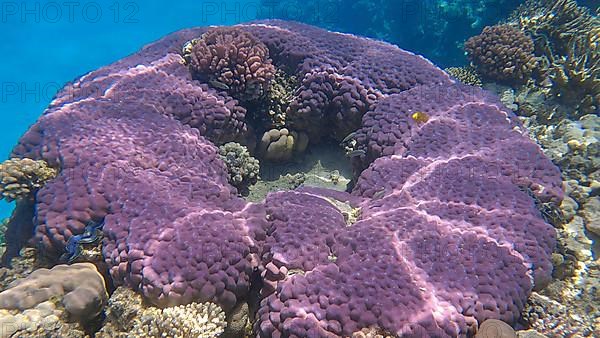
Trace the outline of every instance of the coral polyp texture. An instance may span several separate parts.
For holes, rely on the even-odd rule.
[[[534,45],[532,39],[515,27],[508,25],[486,26],[480,35],[475,36],[466,41],[465,45],[465,49],[469,58],[479,72],[484,76],[492,80],[513,84],[517,84],[524,83],[532,73],[537,64],[537,60],[534,54]]]
[[[194,74],[207,81],[213,86],[228,90],[235,97],[246,100],[252,100],[257,99],[264,95],[274,75],[275,70],[269,57],[269,49],[252,35],[237,28],[215,28],[204,34],[200,39],[192,40],[189,46],[184,47],[185,56]]]
[[[4,198],[9,202],[29,196],[34,193],[46,183],[57,175],[57,170],[48,166],[44,161],[37,161],[27,158],[20,159],[18,158],[13,158],[0,163],[0,199]]]
[[[159,307],[215,302],[227,315],[251,296],[251,289],[261,288],[254,330],[259,337],[346,337],[374,331],[396,336],[470,336],[486,318],[515,322],[532,288],[543,286],[551,276],[551,255],[555,242],[554,229],[542,219],[529,192],[542,201],[561,201],[560,173],[525,134],[515,116],[484,90],[459,84],[427,60],[389,44],[285,21],[260,21],[225,30],[232,41],[251,40],[253,46],[265,46],[274,68],[301,80],[285,112],[285,125],[277,128],[316,142],[321,139],[352,139],[356,155],[352,159],[357,175],[352,193],[313,188],[270,193],[262,203],[246,203],[228,181],[229,174],[216,146],[227,140],[244,139],[257,143],[271,127],[260,124],[252,105],[228,91],[222,80],[198,79],[183,58],[188,42],[223,32],[221,28],[195,28],[174,33],[131,56],[79,78],[65,88],[14,149],[14,155],[44,160],[61,168],[59,175],[40,189],[36,197],[35,240],[47,255],[61,255],[69,238],[84,231],[89,222],[103,220],[103,253],[114,284],[129,286]]]

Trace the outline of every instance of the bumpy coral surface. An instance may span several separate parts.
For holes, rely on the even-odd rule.
[[[30,309],[57,296],[70,315],[83,321],[93,318],[99,314],[108,297],[104,280],[93,264],[89,263],[77,263],[72,265],[58,265],[50,269],[37,269],[24,279],[18,280],[5,291],[0,294],[0,309],[16,309],[23,310]]]
[[[229,175],[229,181],[231,184],[239,189],[247,189],[248,186],[256,183],[258,179],[260,168],[259,161],[250,155],[247,148],[237,143],[227,143],[224,145],[219,147],[219,153],[221,158],[227,167]]]
[[[502,82],[513,83],[521,83],[525,82],[532,72],[537,63],[534,54],[534,48],[533,41],[526,35],[518,29],[508,25],[493,26],[485,27],[482,33],[469,39],[465,44],[465,49],[469,58],[480,73],[490,79]]]
[[[536,55],[540,55],[540,64],[541,72],[553,83],[548,89],[558,100],[576,108],[575,113],[570,115],[578,117],[590,113],[596,113],[600,107],[600,18],[590,12],[589,7],[579,6],[576,0],[528,0],[515,11],[511,18],[511,22],[532,37],[535,41]]]
[[[30,195],[35,192],[45,184],[49,180],[53,178],[57,175],[57,170],[48,166],[44,161],[36,161],[27,158],[21,159],[17,158],[13,158],[0,163],[0,199],[3,198],[10,202]]]
[[[185,43],[206,33],[204,28],[179,31],[116,63],[86,75],[64,89],[14,150],[15,154],[61,164],[61,174],[38,192],[35,239],[48,254],[61,254],[69,237],[83,232],[88,221],[104,219],[103,252],[114,282],[132,287],[158,306],[208,302],[217,303],[227,314],[249,296],[251,282],[262,280],[261,300],[254,329],[260,337],[292,336],[309,337],[349,336],[371,330],[402,336],[461,336],[473,333],[479,322],[491,318],[514,322],[532,288],[545,284],[550,276],[554,231],[540,216],[531,197],[524,190],[530,190],[542,200],[561,200],[560,173],[524,134],[513,114],[480,89],[455,84],[448,75],[423,58],[384,43],[281,21],[263,21],[235,26],[266,46],[275,66],[303,79],[286,113],[286,126],[314,137],[345,138],[347,132],[359,130],[352,135],[358,156],[353,157],[358,177],[353,194],[310,188],[269,194],[264,203],[248,204],[237,196],[215,144],[248,133],[247,109],[227,94],[194,80],[180,52]]]
[[[108,302],[106,310],[106,319],[102,328],[95,336],[101,338],[111,338],[115,337],[124,338],[133,336],[143,338],[178,337],[185,338],[189,337],[208,338],[218,337],[223,333],[226,326],[225,313],[217,305],[209,303],[194,303],[160,309],[145,303],[140,295],[125,287],[118,287],[111,296]]]
[[[237,28],[224,28],[211,29],[199,39],[191,41],[189,46],[185,46],[186,56],[190,67],[195,74],[215,87],[227,90],[235,97],[245,100],[251,100],[256,99],[264,95],[276,71],[270,61],[268,48],[251,34]]]
[[[446,72],[461,82],[465,84],[481,87],[483,85],[480,77],[477,73],[474,68],[470,67],[450,67],[443,70],[447,71]]]

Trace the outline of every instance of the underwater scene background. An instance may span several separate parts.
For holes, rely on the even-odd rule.
[[[325,332],[354,337],[389,337],[407,335],[471,336],[489,338],[500,329],[503,337],[600,336],[600,103],[600,0],[230,0],[182,1],[1,1],[0,10],[2,33],[0,153],[0,279],[0,337],[31,337],[44,333],[74,337],[153,336],[214,337],[271,336],[291,334],[320,337]],[[90,177],[67,176],[59,172],[76,161],[67,155],[60,163],[16,159],[61,150],[86,159],[86,147],[109,158],[102,146],[122,150],[112,128],[88,129],[85,121],[104,118],[94,109],[70,112],[70,104],[101,92],[109,98],[114,88],[98,78],[119,78],[114,87],[126,94],[109,99],[118,103],[141,100],[156,108],[167,102],[163,112],[198,130],[218,146],[218,158],[229,174],[206,183],[204,173],[195,178],[193,172],[220,173],[220,163],[178,163],[183,185],[197,186],[209,196],[184,196],[168,205],[152,204],[156,194],[172,195],[168,190],[142,190],[150,199],[124,198],[142,181],[156,178],[136,172],[110,190],[89,191],[90,202],[76,195],[53,196],[44,186],[100,186],[102,158],[90,161]],[[470,176],[448,163],[447,171],[440,172],[440,191],[433,185],[422,186],[413,169],[446,152],[474,153],[495,163],[484,169],[518,182],[516,191],[477,178],[478,162],[473,159]],[[372,289],[356,290],[379,272],[384,285],[392,285],[406,275],[411,295],[437,288],[438,313],[427,320],[428,295],[418,301],[391,292],[385,312],[369,301]],[[491,236],[494,246],[477,253],[484,258],[456,271],[445,270],[435,259],[449,253],[455,240],[469,248],[478,247],[479,236]],[[373,242],[383,256],[422,250],[409,247],[416,238],[432,252],[426,258],[408,255],[431,281],[426,283],[370,251]],[[191,202],[215,213],[207,216],[193,208],[176,220],[184,230],[157,233],[126,224],[131,219],[160,224],[162,215],[179,212],[175,204]],[[183,159],[212,158],[201,140],[195,149],[179,127],[149,117],[146,122],[161,137],[170,131],[185,149]],[[100,196],[118,196],[124,208],[139,202],[150,212],[110,218],[88,216],[106,203]],[[221,64],[201,57],[208,52],[217,60],[227,59],[218,45],[230,43],[246,58],[242,67],[224,73]],[[153,74],[176,73],[162,84],[182,93],[159,101],[151,74],[135,83],[119,80],[147,72]],[[30,296],[28,289],[51,289],[52,282],[76,274],[90,286],[62,285],[65,295]],[[443,187],[465,192],[443,180],[449,172],[474,190],[491,183],[489,195],[446,195]],[[155,150],[182,149],[167,142],[156,145],[145,129],[135,130],[106,118],[119,130],[133,133]],[[420,229],[395,238],[399,244],[388,253],[386,236],[397,231],[396,216]],[[414,207],[415,214],[382,216],[391,205],[409,204],[420,198],[439,201]],[[51,119],[43,128],[34,124],[54,99],[49,112],[65,109],[79,120]],[[221,231],[227,234],[222,251],[194,261],[193,252],[212,248]],[[177,111],[205,106],[229,117],[180,116]],[[135,168],[161,167],[158,160],[135,154],[132,159]],[[277,254],[292,247],[311,257],[300,263]],[[424,224],[447,221],[457,228],[430,233]],[[170,33],[194,27],[227,26],[269,19],[235,30],[203,28]],[[468,118],[452,115],[455,106],[478,106]],[[395,181],[409,178],[415,190],[401,195]],[[156,252],[168,252],[173,246],[182,252],[154,259],[151,272],[145,268]],[[372,270],[339,271],[373,258]],[[312,331],[304,309],[311,308],[322,331]],[[360,40],[287,21],[369,38]],[[181,61],[158,57],[165,51],[181,54]],[[71,140],[70,125],[89,134]],[[377,41],[382,40],[430,61],[417,58]],[[479,289],[466,281],[474,274],[482,281]],[[186,229],[187,225],[207,232],[206,239]],[[389,160],[401,154],[410,159],[401,165]],[[462,267],[459,252],[445,259]],[[415,319],[402,316],[414,311],[418,324],[401,326]],[[473,304],[455,298],[473,293]],[[185,75],[202,85],[190,89]],[[453,88],[451,92],[436,93],[434,86]],[[416,306],[397,310],[397,301]],[[324,284],[323,289],[312,289],[305,284]],[[171,245],[151,244],[158,237]],[[220,258],[229,264],[217,272]],[[286,300],[300,298],[298,308]],[[7,331],[2,324],[19,322]],[[479,234],[459,238],[463,231]],[[208,270],[205,282],[196,277]],[[323,55],[306,57],[316,49]],[[266,213],[268,225],[258,220]],[[297,189],[297,194],[276,191]],[[221,216],[220,206],[231,213]],[[346,230],[329,229],[341,224]]]

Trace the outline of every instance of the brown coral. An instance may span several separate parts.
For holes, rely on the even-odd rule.
[[[452,67],[446,68],[443,70],[459,81],[465,84],[481,87],[483,85],[481,79],[479,75],[473,67],[468,66],[464,67]]]
[[[465,44],[465,49],[469,58],[479,72],[484,76],[492,80],[508,83],[524,83],[533,71],[537,64],[534,52],[533,40],[518,29],[509,25],[486,26],[481,34],[470,38]]]
[[[564,103],[576,107],[577,116],[595,112],[600,104],[600,20],[597,16],[593,16],[586,7],[580,6],[573,0],[538,0],[534,1],[529,0],[515,11],[511,17],[511,22],[532,37],[534,41],[536,54],[541,56],[540,72],[551,82],[550,93]]]
[[[8,202],[22,198],[41,188],[47,181],[57,176],[57,170],[51,167],[44,161],[40,160],[36,161],[26,158],[20,159],[14,158],[6,161],[0,164],[0,199],[5,198]]]
[[[58,297],[69,314],[75,318],[85,321],[95,317],[100,313],[108,297],[104,278],[92,263],[77,263],[72,265],[58,265],[49,270],[44,268],[36,270],[24,279],[18,280],[8,289],[0,294],[0,309],[17,309],[22,311],[33,308],[39,304]]]
[[[260,98],[268,91],[270,82],[274,76],[275,69],[271,62],[268,48],[251,34],[234,27],[219,27],[211,29],[200,38],[192,41],[184,47],[184,53],[193,75],[207,82],[218,89],[227,90],[229,94],[243,101],[250,101]]]

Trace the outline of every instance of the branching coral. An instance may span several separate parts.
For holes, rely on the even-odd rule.
[[[532,40],[521,31],[509,25],[499,25],[497,26],[485,27],[482,33],[469,39],[465,44],[465,49],[469,58],[481,74],[490,79],[501,82],[512,83],[524,83],[537,65],[537,61],[533,53],[534,51]]]
[[[529,0],[511,15],[511,24],[518,26],[523,31],[532,36],[535,42],[535,53],[541,57],[540,72],[553,83],[549,91],[563,102],[577,107],[577,116],[595,112],[600,107],[600,18],[589,13],[589,9],[579,6],[572,0],[563,0],[553,1],[549,0],[537,1]]]
[[[481,79],[479,75],[474,68],[468,66],[466,67],[451,67],[444,69],[447,73],[461,82],[465,84],[481,87],[482,83]]]
[[[106,310],[106,322],[101,331],[95,335],[100,338],[125,337],[133,336],[143,338],[178,337],[182,338],[195,337],[206,338],[219,337],[227,325],[224,312],[219,306],[212,303],[193,303],[183,306],[169,307],[162,309],[147,305],[143,301],[141,296],[129,288],[118,287],[110,298]]]
[[[167,337],[185,337],[214,338],[219,337],[226,327],[225,313],[218,305],[211,303],[192,303],[190,304],[162,309],[151,307],[144,310],[135,324],[132,334],[136,337],[150,338]]]
[[[228,168],[229,177],[229,181],[231,184],[239,189],[245,190],[251,185],[257,182],[259,175],[260,168],[259,161],[250,155],[247,148],[237,143],[231,142],[219,147],[219,153],[221,158]]]
[[[39,160],[35,161],[31,159],[25,158],[22,159],[14,158],[0,164],[0,199],[5,198],[8,202],[22,198],[41,188],[47,181],[53,178],[57,175],[57,170],[50,167],[45,161]]]
[[[299,86],[296,76],[286,74],[286,73],[280,70],[277,70],[271,85],[271,89],[268,93],[267,99],[268,109],[268,117],[271,119],[272,127],[281,127],[285,125],[286,119],[286,111],[293,99],[294,92]]]
[[[207,82],[216,88],[226,90],[233,96],[244,101],[250,101],[262,97],[267,91],[270,83],[276,71],[270,61],[268,48],[251,34],[236,28],[212,28],[199,39],[192,40],[184,48],[184,55],[194,75]]]

